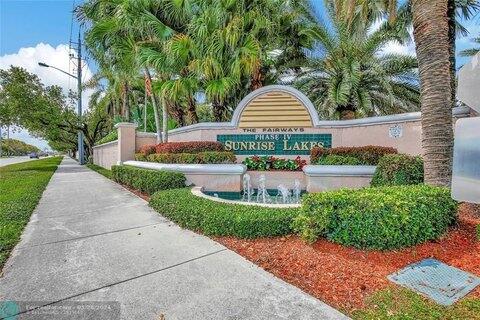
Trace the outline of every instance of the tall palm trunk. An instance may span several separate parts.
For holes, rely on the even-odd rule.
[[[163,139],[162,138],[162,131],[159,114],[158,110],[158,106],[157,99],[154,93],[152,91],[151,96],[151,100],[154,112],[154,114],[156,129],[157,138],[156,139],[157,143],[161,143]],[[152,83],[152,78],[148,68],[145,68],[145,73],[149,81],[149,83]]]
[[[421,85],[422,136],[422,143],[424,154],[425,182],[432,185],[445,186],[450,185],[452,160],[453,142],[452,114],[451,107],[452,103],[450,65],[448,10],[448,1],[442,0],[413,0],[412,4],[414,33]]]
[[[221,122],[223,119],[223,106],[221,102],[217,99],[213,99],[212,104],[213,113],[214,119],[216,122]]]
[[[196,104],[194,99],[192,95],[189,95],[188,98],[188,110],[187,108],[190,124],[193,124],[198,123],[198,116],[196,110]]]
[[[251,77],[251,79],[250,90],[253,91],[263,87],[264,79],[265,81],[265,76],[261,68],[260,62],[259,62],[254,71]]]
[[[456,0],[448,0],[448,15],[449,21],[448,19],[449,31],[449,46],[450,64],[451,98],[452,106],[456,105],[456,53],[455,55],[456,47],[456,4]]]
[[[127,82],[125,82],[123,86],[123,92],[122,100],[123,104],[122,109],[123,115],[126,121],[128,122],[130,118],[130,114],[129,103],[128,99],[129,87]]]
[[[168,110],[167,105],[165,101],[163,101],[162,104],[162,121],[163,129],[162,127],[163,138],[163,142],[168,142]]]

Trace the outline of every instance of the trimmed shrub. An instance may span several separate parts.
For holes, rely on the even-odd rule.
[[[111,169],[113,180],[148,194],[154,194],[156,191],[177,188],[185,187],[185,177],[182,173],[165,171],[151,170],[122,165],[114,165]]]
[[[343,156],[331,154],[328,155],[320,157],[316,164],[321,165],[362,165],[361,161],[358,158],[350,156]]]
[[[149,145],[145,145],[139,148],[138,153],[143,155],[146,156],[151,155],[149,154],[154,154],[156,151],[156,146],[155,144],[151,144]]]
[[[387,155],[381,158],[378,164],[373,178],[371,184],[373,186],[404,185],[421,184],[424,180],[424,171],[422,158],[418,156],[411,156],[403,154],[398,154],[396,155]]]
[[[155,153],[159,154],[168,153],[197,153],[211,151],[224,151],[224,146],[220,142],[208,141],[190,141],[188,142],[170,142],[157,144],[156,147]]]
[[[95,145],[99,145],[110,142],[117,140],[118,140],[118,132],[119,131],[115,130],[109,133],[104,137],[96,142]]]
[[[326,148],[316,147],[311,149],[310,159],[312,164],[317,164],[320,158],[329,155],[336,155],[354,157],[358,159],[362,165],[376,165],[379,161],[381,157],[387,154],[395,154],[399,152],[395,148],[378,146],[362,146],[360,147],[348,147]]]
[[[476,227],[476,237],[477,241],[480,241],[480,224],[477,224]]]
[[[203,198],[198,197],[192,194],[190,187],[181,189],[162,191],[155,193],[150,200],[150,206],[182,227],[201,232],[207,235],[216,236],[234,236],[242,238],[251,238],[277,236],[285,235],[292,233],[291,224],[293,220],[299,213],[299,209],[295,208],[268,208],[257,206],[241,205],[222,203]]]
[[[251,157],[247,157],[242,163],[247,166],[248,170],[267,171],[279,170],[280,171],[301,171],[304,166],[306,165],[306,161],[299,156],[294,159],[277,158],[273,156],[255,156]]]
[[[363,249],[396,249],[414,245],[440,237],[456,219],[457,203],[452,199],[448,189],[424,185],[398,186],[374,188],[368,188],[356,190],[344,189],[336,191],[304,195],[302,202],[302,213],[295,219],[293,227],[306,241],[313,242],[323,236],[332,241],[345,245]]]
[[[140,153],[136,154],[135,159],[138,161],[145,161],[163,163],[193,164],[216,164],[235,163],[236,159],[235,155],[231,152],[224,152],[211,152],[189,153],[181,153],[177,154],[175,153],[151,154],[147,156]]]

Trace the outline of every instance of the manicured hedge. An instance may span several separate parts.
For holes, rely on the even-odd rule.
[[[122,165],[114,165],[111,169],[113,178],[115,181],[128,186],[145,193],[152,194],[156,191],[184,187],[185,185],[185,177],[182,173],[165,171],[151,170]]]
[[[99,145],[110,142],[117,140],[118,140],[118,132],[119,131],[115,130],[109,133],[104,137],[96,142],[95,145]]]
[[[276,208],[267,208],[258,206],[227,204],[214,201],[198,197],[192,194],[190,187],[181,189],[162,191],[155,193],[150,200],[150,206],[160,213],[178,224],[182,227],[201,232],[207,235],[216,236],[234,236],[242,238],[250,238],[276,236],[286,235],[292,233],[291,224],[293,220],[299,213],[299,209],[291,208],[282,209]]]
[[[358,159],[362,165],[375,165],[379,162],[380,158],[387,154],[395,154],[399,152],[395,148],[378,146],[362,146],[360,147],[346,147],[326,148],[316,147],[311,149],[310,159],[312,164],[317,164],[320,158],[324,157],[328,155],[336,155],[354,157]]]
[[[332,154],[331,154],[324,156],[320,157],[318,161],[317,162],[318,165],[362,165],[362,163],[358,158],[350,156],[343,156]]]
[[[154,153],[162,154],[165,153],[196,153],[210,151],[224,151],[224,146],[220,142],[210,141],[190,141],[188,142],[172,142],[162,143],[154,145],[146,145],[141,147],[138,152],[146,155]]]
[[[386,155],[380,159],[373,178],[371,184],[373,186],[402,185],[422,184],[424,180],[424,171],[422,158],[418,156],[411,156],[403,154],[398,154],[396,155]]]
[[[332,241],[345,245],[365,249],[395,249],[413,245],[440,237],[456,219],[457,203],[452,199],[448,189],[424,185],[398,186],[360,189],[360,190],[343,189],[337,191],[309,194],[302,199],[302,214],[294,221],[294,228],[306,241],[313,242],[323,235]]]
[[[211,152],[189,153],[178,153],[150,154],[146,156],[144,154],[138,153],[134,156],[137,161],[145,161],[162,163],[195,164],[216,164],[231,163],[235,163],[236,158],[233,152]]]

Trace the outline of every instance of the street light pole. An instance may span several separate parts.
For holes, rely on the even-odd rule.
[[[81,42],[81,37],[79,31],[78,37],[78,41],[77,64],[77,87],[78,97],[77,104],[78,102],[77,111],[78,113],[79,125],[82,126],[82,82],[81,84],[82,76],[82,57],[81,49],[82,51]],[[83,131],[79,129],[78,134],[78,144],[79,164],[82,165],[85,163],[83,137]]]
[[[77,80],[77,92],[78,96],[77,101],[78,125],[82,127],[82,82],[81,84],[82,78],[82,63],[81,40],[81,36],[79,31],[78,39],[77,62],[77,74],[76,76],[58,68],[39,61],[38,65],[42,67],[47,67],[55,69]],[[83,132],[80,128],[78,131],[78,141],[77,139],[78,147],[78,154],[79,164],[84,165],[85,163],[83,136]]]

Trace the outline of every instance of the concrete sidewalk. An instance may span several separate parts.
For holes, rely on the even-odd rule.
[[[0,296],[6,300],[19,301],[20,308],[30,310],[21,314],[20,319],[116,319],[115,312],[121,310],[121,319],[342,319],[347,318],[331,307],[264,271],[235,253],[208,238],[180,228],[167,220],[148,207],[147,203],[120,186],[85,167],[81,167],[73,160],[66,158],[52,178],[21,239],[4,269],[4,274],[0,281]],[[94,317],[86,311],[65,316],[66,307],[79,306],[110,307],[110,311],[97,309]],[[54,317],[51,312],[57,307],[65,308]]]

